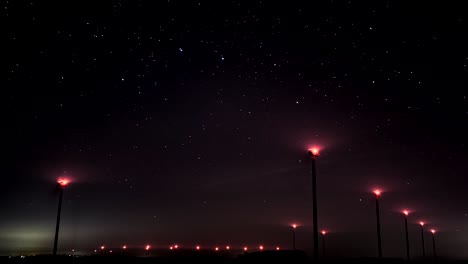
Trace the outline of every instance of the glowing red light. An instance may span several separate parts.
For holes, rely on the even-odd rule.
[[[168,249],[173,250],[173,246],[169,246],[171,247]]]
[[[310,150],[309,148],[309,153],[314,156],[317,156],[318,158],[319,154],[319,149],[317,148],[311,148]]]
[[[326,235],[324,234],[328,233],[324,230],[321,231],[322,235]]]
[[[100,247],[101,250],[104,250],[105,248],[104,244],[103,246]]]
[[[174,248],[177,249],[179,247],[176,243],[176,245],[174,245]]]
[[[280,247],[276,247],[276,250],[279,251],[280,249]]]
[[[150,249],[150,245],[146,245],[145,250],[149,250]]]
[[[419,222],[420,225],[423,226],[426,224],[423,222]]]
[[[58,184],[62,187],[63,187],[67,186],[70,181],[69,179],[63,178],[59,178],[57,181]]]
[[[263,250],[264,248],[261,244],[259,247],[259,250]]]
[[[381,195],[381,191],[377,189],[378,190],[374,190],[373,192],[377,197]]]
[[[245,247],[243,248],[245,252],[246,251],[248,250],[248,247]]]
[[[228,246],[226,246],[226,250],[229,250],[231,248]]]
[[[126,250],[124,249],[127,249],[127,247],[128,246],[124,245],[123,244],[122,249]]]
[[[219,251],[219,247],[215,247],[215,251]]]
[[[410,215],[409,214],[409,211],[405,210],[401,212],[406,216]]]
[[[110,250],[109,253],[112,253],[114,251]]]
[[[435,229],[431,229],[430,231],[433,235],[434,233],[435,235],[436,231]]]
[[[200,250],[200,246],[197,245],[196,248],[196,250]]]
[[[296,229],[297,227],[296,223],[295,225],[294,223],[292,226],[293,229]]]

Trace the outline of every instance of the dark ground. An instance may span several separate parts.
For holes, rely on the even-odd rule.
[[[54,257],[50,255],[31,256],[19,257],[0,257],[0,263],[75,263],[79,264],[83,263],[135,263],[139,264],[162,263],[266,263],[314,263],[303,251],[264,251],[266,252],[245,253],[234,257],[222,254],[218,254],[211,252],[186,252],[175,255],[141,257],[133,256],[102,256],[98,255],[94,256],[70,256],[62,255]],[[381,259],[375,258],[349,258],[347,259],[322,259],[319,263],[366,263],[370,264],[375,263],[408,263],[405,259],[385,258]],[[453,260],[429,258],[425,260],[420,259],[408,261],[412,263],[468,263],[466,260]]]

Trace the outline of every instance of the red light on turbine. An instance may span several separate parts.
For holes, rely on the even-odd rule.
[[[321,231],[322,235],[326,235],[324,234],[328,233],[324,230]]]
[[[431,229],[430,231],[433,235],[434,233],[435,235],[436,231],[435,229]]]
[[[200,246],[197,245],[196,248],[196,250],[200,250]]]
[[[103,246],[100,247],[101,250],[104,250],[105,248],[104,244]]]
[[[292,226],[293,229],[296,229],[297,227],[296,223],[295,225],[294,223]]]
[[[426,224],[423,222],[419,222],[420,225],[423,226]]]
[[[377,189],[372,192],[378,197],[381,195],[381,191]]]
[[[150,249],[150,245],[146,245],[145,250],[149,250]]]
[[[215,251],[219,251],[219,247],[215,247]]]
[[[279,251],[280,249],[280,247],[276,247],[276,250]]]
[[[123,244],[122,249],[126,250],[124,249],[127,249],[127,247],[128,246],[124,245]]]
[[[410,215],[409,214],[409,211],[405,210],[403,210],[402,213],[406,216]]]
[[[318,157],[319,155],[319,149],[317,148],[311,148],[310,150],[309,148],[309,153],[310,155]]]
[[[259,248],[259,250],[263,250],[264,249],[263,245],[260,245]]]
[[[226,246],[226,250],[229,250],[230,248],[230,246]]]
[[[248,250],[248,247],[245,247],[243,248],[245,252],[246,251]]]
[[[67,186],[70,181],[69,179],[63,178],[59,178],[57,181],[58,184],[62,187],[63,187]]]

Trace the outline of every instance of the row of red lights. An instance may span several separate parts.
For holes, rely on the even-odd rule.
[[[178,249],[179,247],[177,244],[176,245],[170,246],[169,249],[171,250]],[[261,251],[264,250],[264,246],[262,245],[261,245],[257,248]],[[150,245],[146,245],[144,248],[148,251],[151,247]],[[195,248],[197,250],[201,250],[201,248],[198,244]],[[127,248],[126,244],[121,247],[124,250],[128,249]],[[214,249],[215,251],[219,251],[220,249],[220,247],[215,247]],[[243,249],[244,251],[248,251],[248,247],[244,246]],[[100,247],[101,251],[105,249],[105,246],[103,245]],[[231,249],[230,246],[226,246],[225,248],[226,250],[230,250]],[[280,250],[280,247],[278,246],[274,249],[279,250]],[[112,250],[109,251],[112,253]],[[97,252],[97,250],[94,251]]]
[[[382,193],[382,191],[378,189],[375,189],[373,192],[376,197],[376,198],[380,197],[380,196]],[[410,212],[411,211],[405,210],[403,210],[402,213],[406,216],[408,216]],[[425,224],[425,222],[421,221],[418,223],[422,228]],[[436,233],[436,230],[434,229],[430,229],[430,232],[434,234]]]
[[[61,187],[65,187],[69,184],[70,180],[66,178],[59,178],[57,182]],[[315,147],[313,147],[308,150],[310,154],[316,157],[320,156],[319,155],[319,149]],[[382,193],[382,191],[376,188],[373,192],[377,199]],[[403,210],[402,213],[406,216],[410,215],[408,210]],[[434,229],[430,229],[430,232],[434,234],[437,231]],[[420,226],[424,226],[425,222],[419,222]],[[296,224],[291,225],[294,229],[298,227],[297,226]],[[322,235],[326,234],[326,230],[322,230],[324,231],[321,231]],[[216,246],[215,250],[219,250]],[[175,245],[174,248],[177,248],[177,245]],[[197,249],[199,249],[199,246],[197,246]],[[174,247],[170,247],[171,250]],[[226,249],[229,249],[229,245],[228,248]]]

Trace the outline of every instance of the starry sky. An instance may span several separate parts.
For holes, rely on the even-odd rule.
[[[419,221],[427,221],[427,227],[437,229],[438,255],[468,259],[468,196],[467,192],[468,124],[468,21],[461,4],[423,1],[313,1],[307,4],[299,1],[124,1],[7,1],[1,2],[0,15],[2,47],[0,51],[3,151],[0,232],[0,254],[52,252],[58,195],[55,180],[64,174],[72,180],[64,192],[59,252],[69,252],[72,248],[86,253],[103,244],[109,247],[151,245],[155,248],[177,243],[190,247],[197,244],[207,247],[228,244],[232,246],[257,245],[291,247],[291,223],[297,223],[297,248],[310,251],[312,247],[312,193],[308,147],[320,147],[317,169],[319,230],[328,230],[327,245],[330,256],[373,256],[377,255],[373,188],[381,188],[382,243],[384,256],[405,257],[403,209],[410,209],[409,224],[412,256],[421,256]],[[427,232],[426,251],[431,254],[430,236]]]

